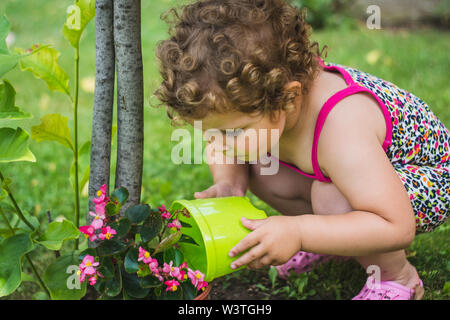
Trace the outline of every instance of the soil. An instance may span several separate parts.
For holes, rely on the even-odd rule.
[[[271,288],[271,282],[268,276],[268,268],[263,268],[265,269],[254,270],[250,272],[242,272],[219,278],[212,281],[212,289],[210,295],[210,300],[262,300],[270,298],[272,300],[282,299],[284,298],[271,295],[262,291],[259,287]]]

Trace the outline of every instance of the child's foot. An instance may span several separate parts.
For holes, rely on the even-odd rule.
[[[308,272],[314,267],[329,261],[333,259],[345,261],[351,258],[349,257],[343,257],[330,255],[310,253],[310,252],[300,251],[292,257],[289,261],[282,265],[276,266],[277,271],[279,277],[283,279],[287,279],[291,270],[298,274],[304,272]]]
[[[420,278],[418,285],[413,288],[401,285],[399,283],[392,281],[381,281],[379,285],[373,284],[369,287],[366,283],[360,293],[351,300],[413,300],[419,300],[423,297],[424,291],[423,284]]]
[[[378,284],[374,282],[373,278],[369,277],[370,280],[366,283],[358,295],[351,300],[419,300],[423,297],[424,291],[423,284],[417,273],[416,269],[411,264],[407,263],[404,270],[402,272],[395,280],[387,281],[382,281]]]

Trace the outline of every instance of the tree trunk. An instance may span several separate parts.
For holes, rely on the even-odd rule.
[[[113,36],[113,0],[96,0],[95,8],[96,18],[96,50],[95,85],[94,104],[92,130],[90,166],[89,189],[89,210],[95,212],[95,206],[92,201],[100,187],[105,183],[107,187],[109,193],[110,173],[111,143],[113,113],[114,93],[115,67],[114,34]],[[87,221],[89,225],[93,217],[87,214]]]
[[[124,187],[129,190],[129,200],[122,210],[126,210],[130,206],[140,203],[142,179],[143,159],[143,74],[141,43],[141,0],[114,0],[114,32],[115,52],[117,71],[117,116],[118,120],[117,143],[117,160],[115,188]]]

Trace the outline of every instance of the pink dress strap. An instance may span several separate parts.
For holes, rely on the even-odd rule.
[[[327,70],[338,70],[344,78],[348,86],[348,87],[336,93],[327,100],[320,111],[317,119],[314,133],[312,155],[312,164],[315,175],[318,180],[324,182],[331,182],[330,178],[324,176],[321,172],[317,157],[318,145],[320,134],[327,116],[336,104],[346,97],[359,92],[366,92],[372,95],[378,102],[385,118],[386,128],[386,136],[383,145],[383,150],[386,152],[392,140],[392,124],[390,115],[388,109],[377,95],[370,90],[355,83],[349,73],[345,70],[337,66],[327,66],[323,63],[322,59],[318,58],[320,65]]]
[[[301,174],[310,178],[316,179],[322,182],[331,182],[330,178],[324,176],[318,163],[317,150],[318,152],[318,143],[321,131],[327,116],[336,104],[346,97],[359,92],[366,92],[372,95],[378,103],[382,111],[385,118],[386,128],[386,136],[383,145],[383,150],[386,152],[392,141],[392,124],[390,114],[387,108],[380,98],[372,91],[354,82],[354,81],[350,74],[344,69],[338,66],[332,65],[327,66],[319,56],[318,58],[319,64],[326,70],[332,71],[334,70],[339,72],[343,77],[348,87],[330,96],[320,110],[316,123],[314,132],[312,154],[312,163],[314,175],[309,174],[302,171],[294,165],[289,163],[284,162],[278,159],[280,163],[292,169]],[[268,155],[276,159],[276,157],[272,156],[268,151]]]

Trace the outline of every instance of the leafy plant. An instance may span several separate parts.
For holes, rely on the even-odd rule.
[[[80,227],[80,231],[91,241],[102,240],[96,248],[88,248],[79,254],[79,282],[84,283],[87,279],[99,294],[100,299],[194,299],[200,291],[204,290],[208,285],[204,280],[204,275],[199,271],[190,269],[184,259],[184,254],[177,248],[177,243],[186,242],[197,245],[193,239],[182,235],[181,229],[192,226],[178,220],[179,210],[171,213],[163,205],[154,210],[147,204],[141,204],[128,207],[122,214],[122,208],[128,200],[128,191],[122,187],[114,191],[109,197],[106,193],[106,185],[103,185],[94,200],[96,212],[90,212],[94,218],[90,225]]]
[[[89,170],[85,169],[80,186],[78,168],[79,157],[89,153],[90,140],[78,148],[78,98],[79,76],[79,41],[84,29],[95,14],[95,0],[78,0],[69,7],[67,19],[63,29],[63,35],[75,49],[74,67],[75,71],[74,91],[71,95],[69,84],[69,78],[66,73],[58,64],[59,52],[49,46],[36,44],[27,49],[15,48],[14,53],[10,52],[6,43],[6,38],[10,31],[10,24],[6,16],[0,16],[0,79],[18,65],[22,71],[30,71],[36,78],[44,80],[50,90],[62,92],[70,98],[74,112],[74,132],[72,140],[67,118],[59,114],[52,114],[44,116],[40,125],[31,127],[31,137],[38,142],[45,141],[55,141],[71,150],[74,156],[70,172],[75,198],[75,224],[68,220],[50,222],[47,228],[42,227],[35,217],[26,214],[20,207],[9,186],[13,180],[4,177],[0,169],[0,215],[6,228],[0,228],[0,297],[11,294],[21,283],[23,279],[29,279],[28,275],[22,272],[23,259],[26,259],[47,298],[75,299],[85,295],[86,286],[78,286],[76,290],[69,290],[65,282],[59,281],[67,276],[65,268],[71,265],[76,258],[75,251],[62,256],[58,252],[65,241],[75,240],[74,249],[78,250],[80,207],[79,195],[88,178]],[[35,157],[28,147],[29,134],[22,128],[0,127],[0,163],[10,163],[20,161],[37,162]],[[0,120],[19,120],[33,118],[32,114],[24,111],[15,104],[15,91],[11,83],[5,79],[0,84]],[[48,266],[43,278],[39,275],[30,257],[29,253],[36,248],[35,243],[56,252],[57,260]],[[10,200],[12,206],[5,203],[6,199]],[[18,217],[15,223],[9,222]]]

